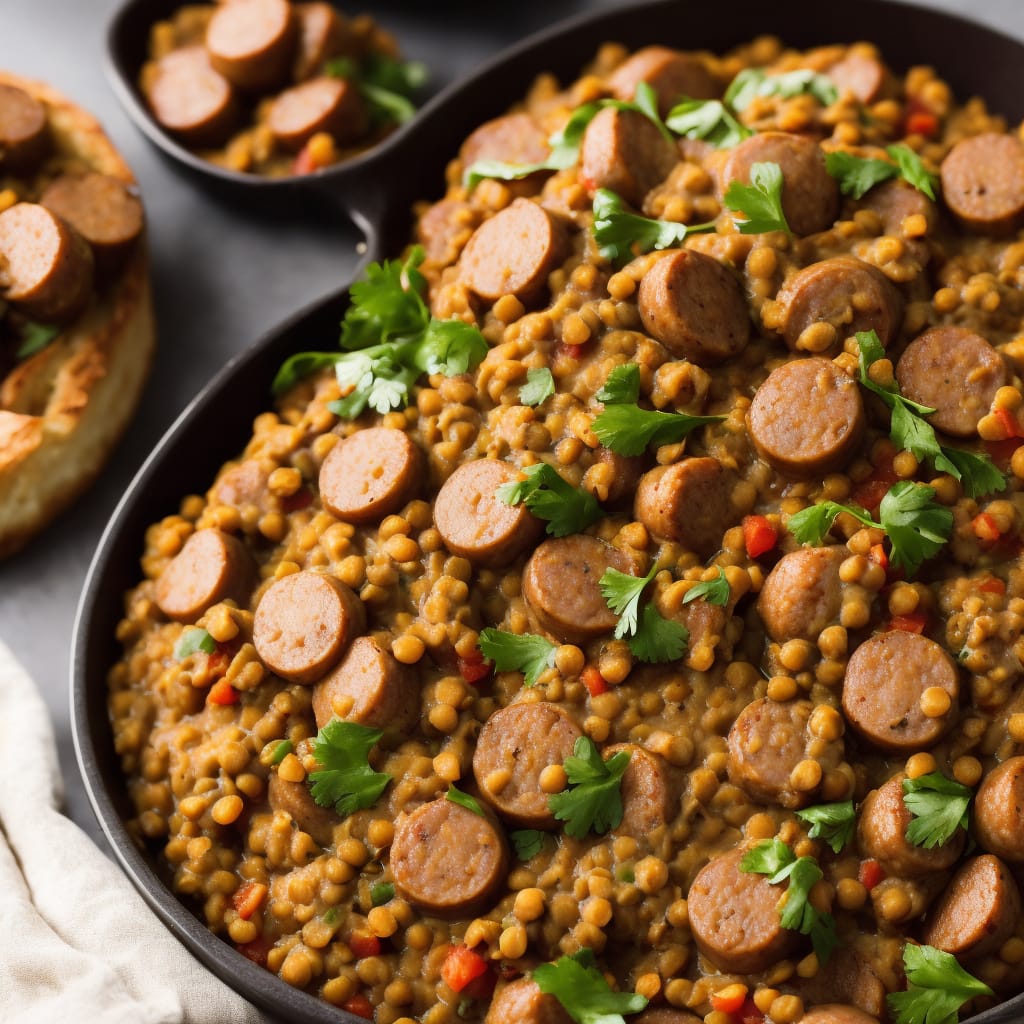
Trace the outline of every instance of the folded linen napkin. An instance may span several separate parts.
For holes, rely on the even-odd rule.
[[[59,1024],[66,1021],[105,1024],[266,1024],[270,1021],[200,965],[163,926],[120,871],[75,824],[59,812],[62,790],[54,737],[45,704],[29,677],[0,639],[0,1024]]]

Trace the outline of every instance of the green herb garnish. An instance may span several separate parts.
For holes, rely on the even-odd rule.
[[[729,584],[723,569],[719,565],[717,577],[699,582],[686,591],[682,601],[684,605],[692,601],[703,598],[709,604],[723,606],[727,605],[731,594]]]
[[[581,736],[575,742],[572,755],[566,758],[564,765],[570,788],[547,797],[549,808],[557,819],[565,823],[565,831],[571,837],[582,839],[591,831],[601,835],[620,825],[622,818],[621,781],[631,756],[630,751],[620,751],[606,761],[602,759],[597,747],[589,737]]]
[[[521,386],[519,396],[521,404],[529,406],[539,406],[549,397],[555,394],[555,383],[550,369],[543,367],[529,369],[527,373],[527,383]]]
[[[334,718],[321,729],[312,744],[312,753],[321,768],[309,775],[313,799],[320,806],[333,807],[342,818],[374,804],[392,779],[391,775],[373,770],[369,765],[368,756],[371,749],[383,737],[383,732],[355,723]]]
[[[750,184],[746,185],[736,179],[730,183],[724,197],[725,206],[735,213],[742,213],[742,218],[734,218],[734,224],[742,234],[757,234],[775,231],[791,232],[782,207],[783,176],[780,166],[773,162],[758,162],[750,167]]]
[[[634,363],[627,363],[615,367],[609,374],[603,386],[597,392],[595,397],[600,401],[606,404],[634,404],[638,401],[640,389],[640,367]]]
[[[960,1007],[970,1000],[981,995],[993,995],[992,989],[965,971],[954,956],[931,946],[907,944],[904,949],[903,959],[908,985],[907,991],[892,993],[887,996],[888,1005],[896,1014],[895,1024],[958,1024]]]
[[[412,99],[428,78],[427,66],[418,62],[401,62],[382,54],[371,54],[359,60],[343,57],[330,60],[324,65],[324,73],[331,77],[343,78],[353,83],[364,99],[372,124],[377,125],[388,123],[403,124],[415,115],[416,109]]]
[[[842,802],[813,806],[796,812],[796,816],[812,826],[807,834],[813,839],[823,839],[837,855],[852,840],[856,825],[856,818],[853,801]]]
[[[931,849],[947,842],[960,827],[966,831],[968,824],[968,808],[973,795],[972,790],[936,771],[913,779],[905,778],[902,783],[904,804],[913,816],[906,832],[907,839],[915,846]]]
[[[810,94],[825,107],[839,100],[839,91],[834,82],[826,76],[807,69],[803,69],[777,74],[770,74],[759,68],[746,68],[736,76],[725,93],[724,102],[736,111],[743,111],[758,97],[778,96],[784,98],[790,98],[803,94]]]
[[[54,325],[26,322],[21,329],[21,341],[15,351],[15,358],[20,361],[31,357],[49,345],[60,334],[60,328]]]
[[[732,148],[755,133],[734,117],[726,104],[718,100],[701,100],[687,99],[673,107],[666,119],[666,125],[670,130],[683,137],[704,141],[716,148]]]
[[[372,886],[370,892],[371,903],[373,907],[381,906],[387,903],[395,897],[395,887],[393,883],[387,882],[379,882]]]
[[[874,186],[899,176],[933,200],[936,177],[924,167],[920,157],[906,145],[896,144],[887,147],[886,151],[894,162],[873,158],[862,158],[841,150],[826,153],[826,169],[831,176],[836,178],[843,193],[859,200]]]
[[[680,441],[697,427],[722,421],[725,416],[700,416],[643,409],[633,405],[610,403],[594,420],[592,425],[594,432],[603,445],[616,453],[626,456],[641,455],[651,443],[658,446]]]
[[[287,755],[293,751],[294,747],[290,740],[285,739],[280,741],[275,747],[271,756],[270,761],[270,765],[277,765],[281,763]]]
[[[187,630],[181,634],[174,649],[174,656],[176,660],[180,661],[200,651],[209,655],[214,653],[216,649],[216,643],[211,635],[207,630],[196,627]]]
[[[564,956],[552,964],[542,964],[533,971],[533,979],[542,992],[554,996],[576,1024],[626,1024],[623,1015],[637,1014],[649,1004],[647,998],[639,994],[614,992],[596,966],[592,951],[585,947],[571,956]]]
[[[479,638],[479,647],[484,656],[493,662],[498,671],[521,671],[524,675],[524,681],[527,686],[535,685],[540,675],[547,669],[553,667],[557,646],[541,636],[533,634],[519,635],[488,627],[481,631]]]
[[[513,831],[509,834],[514,846],[517,858],[523,861],[528,861],[538,854],[542,848],[546,833],[533,829],[522,829]]]
[[[470,795],[458,789],[454,784],[450,784],[446,796],[447,800],[464,808],[481,817],[485,816],[482,808],[477,800]]]
[[[631,212],[622,199],[613,191],[603,188],[596,191],[593,203],[593,234],[602,256],[618,266],[635,256],[655,250],[662,250],[679,245],[691,234],[715,231],[714,222],[690,226],[680,223],[648,218]]]
[[[690,637],[687,629],[678,622],[664,618],[650,600],[641,605],[642,593],[656,574],[658,565],[654,565],[645,577],[636,577],[611,568],[607,569],[599,581],[600,590],[608,606],[620,617],[614,632],[615,639],[626,639],[632,652],[639,660],[650,663],[676,661],[685,651]]]
[[[496,492],[498,499],[509,505],[524,504],[537,517],[548,522],[547,532],[556,538],[580,532],[603,516],[603,512],[593,495],[569,484],[549,464],[541,462],[524,469],[525,479],[502,485]]]

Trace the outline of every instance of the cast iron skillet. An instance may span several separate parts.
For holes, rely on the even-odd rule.
[[[1017,121],[1024,115],[1024,44],[954,16],[882,0],[849,0],[843,7],[844,26],[837,28],[833,6],[810,0],[774,4],[759,0],[732,0],[727,6],[684,0],[660,1],[573,19],[514,46],[431,101],[411,123],[371,153],[330,174],[338,198],[367,233],[367,260],[397,255],[407,241],[412,201],[442,195],[444,166],[471,129],[523,97],[535,74],[548,69],[571,81],[603,41],[619,40],[633,47],[650,43],[722,50],[760,33],[773,32],[795,47],[869,39],[879,44],[889,64],[900,71],[917,62],[933,65],[962,100],[975,93],[987,97],[992,108]],[[79,606],[72,662],[71,695],[75,748],[93,809],[125,872],[168,928],[212,971],[254,1003],[291,1021],[360,1024],[357,1019],[294,989],[241,956],[199,922],[159,878],[155,858],[132,843],[122,823],[132,813],[112,739],[106,708],[106,673],[119,657],[114,631],[123,609],[122,594],[137,583],[146,526],[177,509],[181,495],[205,491],[221,464],[245,446],[253,418],[270,405],[269,383],[281,362],[295,350],[332,346],[348,299],[342,289],[280,324],[225,367],[183,412],[136,475],[100,541]],[[1024,994],[974,1019],[980,1024],[1011,1024],[1024,1016]]]

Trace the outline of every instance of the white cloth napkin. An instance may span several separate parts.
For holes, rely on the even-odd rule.
[[[0,1023],[11,1024],[263,1024],[269,1020],[200,965],[163,926],[120,871],[75,824],[59,812],[62,790],[54,737],[47,710],[32,681],[0,639]]]

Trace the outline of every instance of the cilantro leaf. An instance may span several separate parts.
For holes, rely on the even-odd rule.
[[[779,74],[769,74],[759,68],[747,68],[740,72],[729,86],[723,100],[734,110],[741,113],[758,97],[779,96],[783,98],[790,98],[802,94],[810,94],[824,106],[834,103],[839,97],[839,91],[830,78],[809,69],[800,69]]]
[[[355,723],[334,718],[318,732],[312,744],[312,753],[321,768],[309,775],[313,799],[320,806],[333,807],[340,816],[347,817],[356,811],[373,805],[393,778],[388,774],[373,770],[367,761],[371,748],[383,737],[383,732]]]
[[[679,442],[697,427],[722,421],[725,416],[701,416],[642,409],[635,405],[611,404],[593,419],[592,428],[603,445],[616,453],[627,456],[641,455],[651,444],[660,445]]]
[[[933,772],[913,779],[907,778],[902,782],[904,804],[913,817],[906,831],[907,838],[913,845],[930,849],[947,842],[959,828],[968,829],[968,808],[973,795],[970,789],[937,772]]]
[[[408,401],[411,388],[420,375],[418,368],[405,366],[398,360],[395,345],[380,345],[361,351],[346,353],[336,357],[335,372],[339,384],[346,394],[343,398],[327,404],[330,410],[344,419],[353,419],[359,416],[367,406],[382,414],[403,407]]]
[[[621,792],[621,780],[631,756],[630,751],[620,751],[606,761],[602,759],[597,747],[589,737],[581,736],[576,740],[572,755],[566,758],[564,766],[571,789],[548,796],[549,808],[557,819],[566,823],[565,830],[568,835],[581,839],[591,831],[602,835],[622,822],[623,811]]]
[[[553,666],[557,646],[541,636],[532,634],[519,635],[492,628],[486,628],[480,632],[479,647],[484,656],[492,661],[498,671],[522,671],[526,686],[533,686],[542,672]]]
[[[613,635],[618,639],[626,638],[632,652],[639,660],[650,663],[657,663],[677,660],[684,652],[689,640],[689,633],[682,624],[664,618],[650,601],[641,608],[640,601],[645,588],[653,579],[657,571],[656,564],[645,577],[635,577],[609,567],[598,581],[602,595],[611,609],[620,617]]]
[[[647,117],[659,130],[666,140],[674,145],[675,141],[667,127],[660,117],[658,96],[654,88],[647,81],[639,81],[636,86],[632,107]]]
[[[692,601],[702,598],[709,604],[723,606],[727,605],[731,594],[729,584],[723,569],[719,565],[718,570],[718,576],[712,579],[698,582],[686,592],[682,601],[684,605]]]
[[[936,201],[935,186],[938,180],[936,175],[926,169],[919,155],[910,148],[904,144],[895,144],[887,147],[886,152],[896,162],[901,177],[931,199]]]
[[[329,60],[324,66],[324,73],[331,77],[345,78],[353,83],[364,99],[372,124],[377,125],[388,123],[403,124],[415,115],[416,108],[412,101],[415,94],[426,82],[428,75],[426,66],[418,62],[402,62],[382,54],[370,54],[360,60],[342,57]]]
[[[745,853],[741,860],[740,871],[768,875],[770,881],[775,881],[775,877],[797,860],[790,847],[780,839],[774,838],[761,841]]]
[[[397,338],[417,334],[426,328],[430,320],[430,315],[422,296],[426,289],[426,282],[417,268],[426,256],[421,246],[415,246],[405,261],[387,259],[382,263],[370,263],[363,279],[352,284],[350,291],[351,300],[342,323],[341,347],[347,350],[361,349]]]
[[[746,185],[736,179],[730,183],[724,197],[725,206],[735,213],[742,213],[742,219],[734,217],[734,223],[741,234],[757,234],[780,230],[792,235],[782,207],[783,176],[780,166],[773,162],[760,162],[752,165],[750,172],[750,184]]]
[[[954,956],[931,946],[907,944],[904,949],[903,960],[908,983],[908,990],[887,995],[888,1006],[896,1013],[895,1024],[955,1024],[959,1019],[959,1010],[965,1003],[979,995],[993,995],[992,989],[965,971]]]
[[[891,562],[897,567],[904,567],[909,575],[913,575],[923,562],[939,551],[949,539],[953,524],[953,512],[931,500],[936,492],[933,488],[908,481],[899,481],[882,498],[879,508],[880,521],[891,542]]]
[[[477,800],[470,795],[458,789],[454,784],[450,784],[446,796],[447,800],[464,808],[481,817],[485,816],[482,808]]]
[[[279,395],[289,390],[300,380],[322,368],[333,365],[339,360],[338,352],[300,352],[288,358],[277,371],[271,386],[273,394]]]
[[[899,174],[899,168],[885,160],[863,158],[841,150],[826,153],[825,160],[827,173],[838,181],[841,192],[856,199],[862,198],[867,192],[878,184],[895,177]]]
[[[687,99],[673,107],[666,120],[667,127],[680,136],[697,140],[702,140],[719,149],[733,147],[755,133],[738,121],[723,102],[718,100],[701,100]]]
[[[602,517],[603,513],[599,504],[592,494],[574,487],[565,481],[550,464],[541,462],[524,469],[525,480],[502,485],[496,492],[499,499],[509,505],[524,504],[536,517],[548,521],[547,532],[556,538],[580,532]]]
[[[973,499],[1005,490],[1008,485],[1007,479],[987,456],[947,446],[940,446],[940,455],[932,458],[935,470],[947,473],[960,481],[965,494]]]
[[[615,367],[609,374],[602,388],[598,390],[595,397],[600,401],[606,404],[634,404],[638,401],[640,389],[640,367],[634,363],[627,363]]]
[[[15,359],[20,361],[27,359],[47,347],[60,334],[60,329],[57,325],[41,324],[34,322],[26,322],[21,330],[21,341],[15,351]]]
[[[561,958],[553,964],[542,964],[533,971],[533,979],[542,992],[554,996],[576,1024],[625,1024],[623,1014],[637,1014],[647,1006],[648,1000],[640,994],[614,992],[595,965],[592,952],[585,947],[573,956]]]
[[[176,660],[181,661],[199,651],[212,655],[216,649],[216,643],[211,635],[207,630],[200,628],[189,628],[182,633],[174,649],[174,656]]]
[[[852,840],[856,825],[856,819],[853,801],[847,801],[813,806],[796,812],[796,816],[812,826],[807,834],[813,839],[823,839],[837,855]]]
[[[488,347],[479,329],[458,319],[442,321],[430,319],[421,336],[398,350],[401,360],[428,374],[439,373],[448,377],[460,375],[475,367],[487,355]]]
[[[610,189],[600,188],[595,194],[593,204],[593,234],[602,256],[617,265],[621,265],[636,256],[654,250],[661,250],[680,245],[689,234],[710,232],[715,230],[714,222],[690,226],[682,223],[652,219],[632,213],[620,197]]]
[[[853,516],[864,525],[870,527],[880,526],[865,511],[857,506],[846,505],[831,501],[825,501],[808,507],[790,516],[786,522],[786,527],[796,540],[803,545],[810,544],[816,546],[820,545],[840,514],[844,512]]]
[[[371,906],[376,907],[381,906],[387,903],[394,898],[395,892],[395,887],[393,883],[387,882],[380,882],[373,885],[370,890]]]
[[[635,634],[637,630],[640,599],[644,590],[658,572],[656,563],[644,577],[633,576],[612,568],[606,569],[599,582],[601,593],[611,610],[620,617],[614,634],[617,639]]]
[[[555,383],[550,369],[542,367],[529,369],[527,373],[527,383],[521,386],[519,395],[521,404],[529,406],[539,406],[549,397],[555,394]]]
[[[543,846],[546,833],[533,829],[522,829],[513,831],[509,834],[514,846],[517,858],[523,861],[528,861],[538,854]]]

